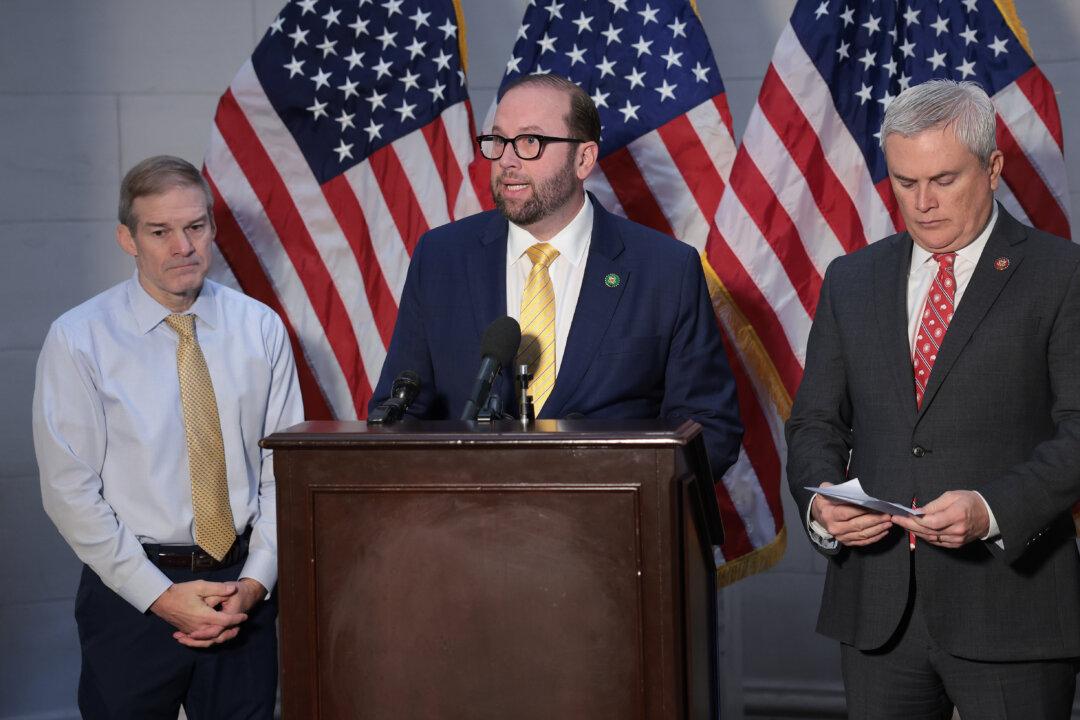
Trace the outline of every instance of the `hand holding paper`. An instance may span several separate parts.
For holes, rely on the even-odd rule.
[[[883,512],[865,507],[859,501],[868,500],[879,503],[883,502],[867,496],[856,479],[840,485],[823,484],[819,487],[806,487],[816,494],[810,508],[812,519],[818,523],[841,544],[852,547],[870,545],[884,538],[893,524],[891,514],[893,503],[886,503],[890,509]]]

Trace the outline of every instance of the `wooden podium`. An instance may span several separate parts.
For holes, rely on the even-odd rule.
[[[405,422],[387,427],[341,422],[308,422],[264,439],[263,446],[273,449],[278,491],[279,583],[283,715],[288,720],[311,718],[501,720],[715,718],[719,707],[713,545],[720,542],[719,516],[708,477],[699,426],[692,422],[538,421],[527,429],[515,423]]]

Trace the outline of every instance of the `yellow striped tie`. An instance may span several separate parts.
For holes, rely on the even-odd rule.
[[[530,387],[536,413],[540,412],[554,385],[556,376],[555,319],[555,298],[549,271],[550,264],[560,255],[558,250],[544,242],[533,245],[525,251],[533,263],[522,297],[520,319],[522,338],[516,360],[517,364],[527,364],[534,375]]]
[[[219,561],[227,554],[236,539],[236,535],[229,497],[224,449],[219,415],[214,390],[207,366],[194,332],[194,316],[172,314],[164,320],[179,336],[177,363],[181,400],[188,451],[195,527],[195,541],[205,551]]]

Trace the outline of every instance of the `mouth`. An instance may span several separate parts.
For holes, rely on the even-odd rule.
[[[503,190],[511,194],[523,192],[525,190],[529,187],[530,183],[526,182],[518,181],[507,179],[500,179],[499,183]]]

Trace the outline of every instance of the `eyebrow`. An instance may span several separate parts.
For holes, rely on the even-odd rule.
[[[185,226],[187,226],[201,222],[209,222],[209,213],[203,213],[202,215],[185,223]],[[169,227],[169,223],[163,222],[157,222],[145,221],[143,224],[149,227],[160,228]]]
[[[947,176],[954,176],[959,174],[959,171],[952,170],[939,173],[929,178],[930,181],[935,181]],[[896,173],[892,174],[898,181],[907,182],[916,182],[916,178],[912,178]]]

